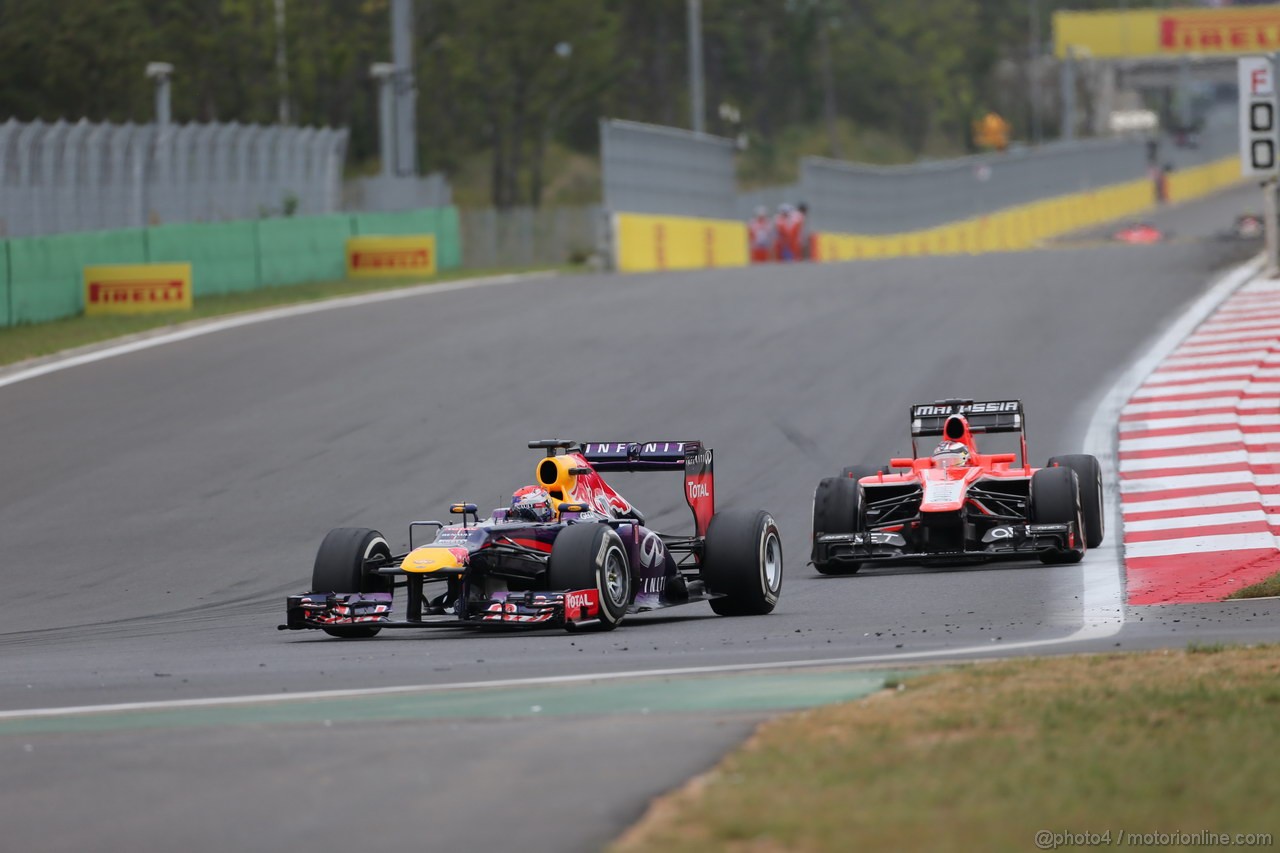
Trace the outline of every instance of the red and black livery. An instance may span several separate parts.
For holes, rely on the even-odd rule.
[[[821,574],[850,574],[869,564],[895,562],[942,565],[985,562],[989,560],[1037,558],[1044,563],[1075,563],[1103,540],[1103,489],[1097,458],[1083,454],[1052,457],[1044,468],[1032,468],[1027,459],[1025,419],[1021,401],[1009,400],[975,402],[969,399],[949,399],[911,407],[912,457],[892,458],[888,467],[858,466],[847,467],[841,476],[822,480],[814,494],[812,563]],[[1018,453],[980,453],[976,435],[1014,432],[1019,438]],[[941,439],[947,454],[921,455],[917,441]]]

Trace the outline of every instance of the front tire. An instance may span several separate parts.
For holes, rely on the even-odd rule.
[[[816,490],[813,505],[812,534],[814,543],[820,535],[855,533],[859,530],[861,511],[861,494],[858,484],[859,477],[874,475],[878,471],[868,467],[850,467],[841,476],[822,480]],[[810,555],[816,570],[823,575],[855,574],[859,569],[861,564],[850,561],[819,561],[816,557],[816,547]]]
[[[617,627],[625,616],[632,597],[632,576],[623,542],[616,531],[604,524],[588,523],[570,524],[556,537],[549,560],[547,573],[549,588],[555,591],[593,589],[597,590],[600,603],[598,624],[580,627],[566,624],[568,631],[586,630],[609,631]]]
[[[769,614],[776,607],[782,585],[783,561],[781,541],[775,521],[767,512],[759,510],[729,510],[715,514],[707,528],[700,573],[709,591],[724,595],[709,602],[713,611],[721,616]]]
[[[1071,468],[1061,466],[1037,470],[1033,475],[1030,484],[1031,523],[1056,524],[1074,523],[1082,544],[1088,546],[1084,531],[1077,476]],[[1041,562],[1047,564],[1068,564],[1080,562],[1084,555],[1084,548],[1078,551],[1046,552],[1039,555]]]
[[[1076,473],[1080,495],[1080,500],[1086,541],[1089,548],[1099,547],[1103,541],[1105,530],[1104,500],[1101,467],[1095,456],[1083,454],[1074,454],[1049,458],[1048,467],[1056,466],[1070,468]]]
[[[364,570],[366,561],[381,557],[386,563],[391,560],[390,548],[385,538],[376,530],[361,528],[338,528],[330,531],[322,542],[313,565],[312,592],[343,594],[373,592],[392,592],[392,579],[367,574]],[[324,632],[332,636],[346,639],[371,638],[382,630],[376,626],[323,627]]]

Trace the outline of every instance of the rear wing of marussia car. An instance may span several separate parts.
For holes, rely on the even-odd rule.
[[[968,432],[972,434],[1019,433],[1023,463],[1026,459],[1025,417],[1022,403],[1017,400],[989,401],[976,402],[971,399],[952,398],[927,404],[919,404],[911,406],[911,427],[913,454],[918,458],[917,439],[925,437],[940,437],[947,435],[946,426],[949,419],[956,415],[963,416],[968,425]]]
[[[625,472],[683,470],[685,475],[684,489],[686,501],[694,516],[696,536],[703,537],[714,513],[714,487],[713,452],[698,441],[677,441],[673,442],[586,442],[581,445],[581,453],[597,472],[621,471]]]

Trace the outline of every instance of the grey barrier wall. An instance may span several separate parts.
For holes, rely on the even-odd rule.
[[[1053,143],[1030,149],[895,167],[878,167],[807,157],[802,162],[798,198],[808,202],[812,227],[818,230],[868,234],[895,233],[927,228],[1046,198],[1151,177],[1147,138],[1131,137]],[[1180,142],[1168,137],[1158,138],[1156,166],[1176,171],[1227,157],[1236,151],[1237,134],[1233,118],[1212,123],[1194,137]]]
[[[507,266],[555,265],[585,262],[596,250],[602,239],[603,216],[599,205],[585,205],[542,208],[521,207],[505,210],[485,209],[460,211],[460,226],[465,267],[488,268]]]
[[[1203,129],[1189,139],[1135,136],[1051,143],[1033,148],[901,166],[883,167],[811,157],[802,159],[799,184],[736,193],[732,141],[676,129],[616,120],[600,122],[605,210],[747,220],[761,204],[773,213],[781,202],[808,204],[811,227],[819,231],[872,234],[897,233],[927,228],[1050,197],[1151,177],[1149,142],[1157,142],[1156,165],[1178,171],[1233,155],[1237,145],[1236,108],[1223,106],[1209,113]]]
[[[303,215],[330,213],[340,209],[341,174],[347,143],[347,130],[228,124],[121,125],[66,121],[21,123],[12,119],[0,125],[0,236],[25,236],[143,226],[150,224],[241,219],[284,213]]]
[[[735,146],[731,140],[672,128],[619,120],[602,120],[600,126],[604,208],[608,211],[676,215],[707,218],[736,219],[738,210],[735,194]]]

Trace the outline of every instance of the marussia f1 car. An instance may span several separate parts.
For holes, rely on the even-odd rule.
[[[452,504],[458,522],[421,521],[410,524],[410,551],[395,555],[379,531],[361,528],[335,528],[323,540],[314,563],[311,592],[288,597],[286,629],[319,629],[339,638],[370,638],[383,629],[468,625],[562,626],[568,630],[612,630],[629,614],[706,600],[717,615],[767,614],[775,608],[782,584],[783,558],[778,527],[769,513],[761,510],[714,511],[713,451],[698,442],[616,442],[584,443],[546,439],[528,444],[547,453],[536,466],[536,484],[517,491],[510,508],[499,508],[481,521],[474,503]],[[649,530],[641,513],[604,481],[601,471],[670,471],[684,471],[686,501],[694,517],[694,535],[672,535]],[[398,588],[406,590],[405,619],[392,618],[393,595]],[[435,529],[434,541],[415,547],[412,539],[417,528]]]
[[[846,468],[842,476],[822,480],[816,490],[813,508],[812,563],[821,574],[853,573],[866,564],[895,561],[936,565],[1036,557],[1046,564],[1079,562],[1088,547],[1098,547],[1104,535],[1102,481],[1098,461],[1091,455],[1067,455],[1050,458],[1045,468],[1035,469],[1028,465],[1023,409],[1020,401],[975,402],[971,400],[951,399],[911,407],[912,458],[893,458],[888,468],[861,466]],[[981,454],[973,436],[987,433],[1019,433],[1020,453]],[[934,454],[922,457],[916,444],[920,438],[943,438]]]

